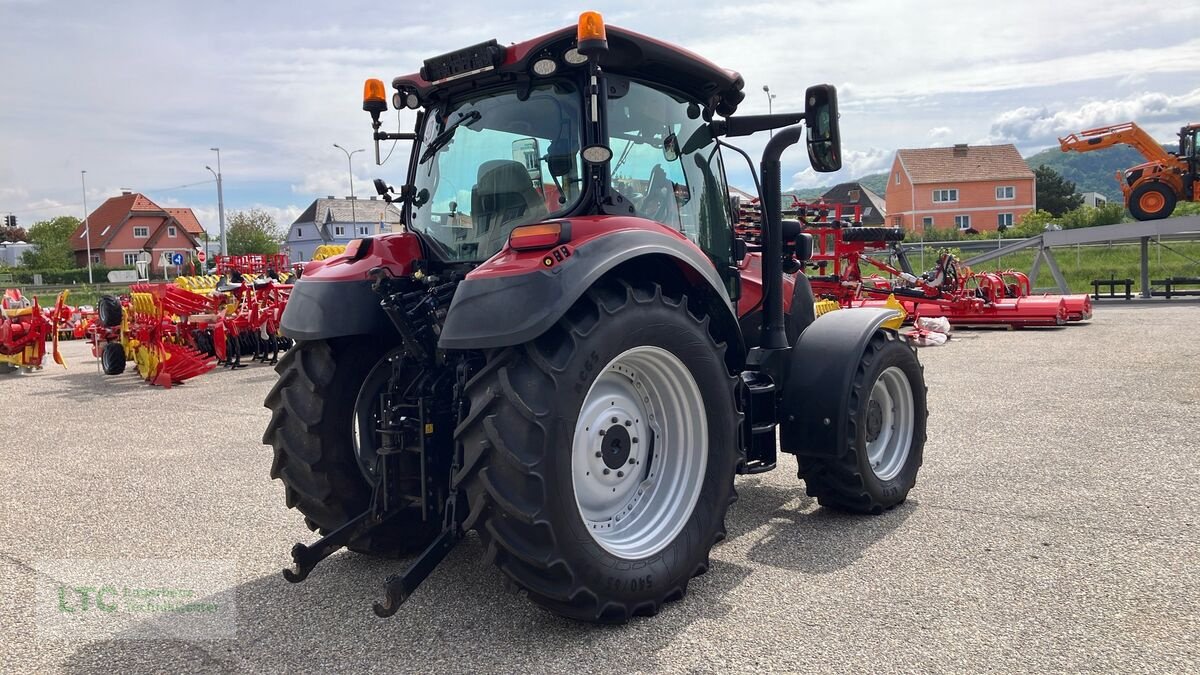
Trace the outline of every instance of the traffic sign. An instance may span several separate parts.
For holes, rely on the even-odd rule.
[[[206,253],[203,251],[198,251],[196,255],[198,262],[203,263],[206,261]]]
[[[183,264],[183,257],[182,253],[175,252],[173,255],[171,260],[173,265],[179,266]]]

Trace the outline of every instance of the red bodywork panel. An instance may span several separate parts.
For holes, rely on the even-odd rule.
[[[762,253],[755,251],[747,254],[739,266],[741,281],[741,295],[738,301],[737,314],[739,318],[743,317],[753,309],[763,309],[758,306],[762,299]],[[782,289],[784,312],[790,314],[795,284],[795,275],[783,274]]]
[[[359,281],[369,279],[368,272],[375,267],[385,267],[396,277],[412,274],[414,261],[423,257],[420,241],[416,235],[409,233],[395,233],[372,238],[369,253],[359,260],[352,260],[344,253],[319,261],[309,262],[305,267],[302,279],[306,281]]]

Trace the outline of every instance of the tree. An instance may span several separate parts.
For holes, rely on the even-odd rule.
[[[277,254],[282,236],[274,218],[266,212],[260,209],[234,212],[230,218],[226,235],[229,255],[260,254]]]
[[[15,242],[24,242],[28,241],[26,231],[23,227],[15,226],[5,226],[0,228],[0,241]]]
[[[1082,196],[1076,193],[1076,185],[1065,178],[1052,168],[1042,163],[1035,169],[1036,187],[1036,198],[1039,209],[1044,210],[1056,217],[1061,216],[1068,211],[1078,208],[1082,203]]]
[[[80,224],[81,220],[70,216],[62,216],[51,220],[39,221],[30,227],[27,234],[28,242],[37,246],[37,250],[27,251],[23,254],[22,261],[24,265],[37,269],[68,269],[76,267],[74,255],[70,240]]]

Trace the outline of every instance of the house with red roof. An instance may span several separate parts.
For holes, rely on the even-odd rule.
[[[162,208],[142,194],[124,190],[121,195],[108,199],[90,214],[70,238],[77,265],[87,265],[88,241],[85,225],[90,232],[90,246],[92,263],[115,268],[132,268],[142,252],[147,253],[151,270],[161,270],[162,254],[189,253],[198,247],[204,231],[191,208]]]
[[[1014,145],[974,146],[960,144],[950,147],[897,150],[889,176],[886,194],[886,212],[889,225],[909,229],[955,229],[981,232],[1016,225],[1024,214],[1036,208],[1035,176]]]

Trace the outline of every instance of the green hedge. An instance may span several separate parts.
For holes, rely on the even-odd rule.
[[[0,274],[12,274],[14,284],[32,284],[34,275],[41,274],[43,284],[88,284],[88,272],[87,268],[69,269],[34,269],[19,267],[11,268],[0,268]],[[107,273],[114,269],[132,269],[130,268],[109,268],[104,266],[94,265],[92,269],[93,278],[96,283],[107,283]]]

